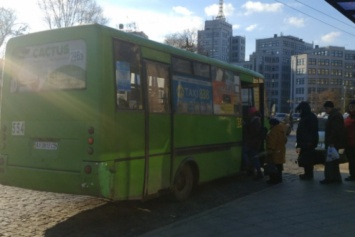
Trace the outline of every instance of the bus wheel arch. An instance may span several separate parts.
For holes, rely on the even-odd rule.
[[[181,163],[175,174],[174,180],[172,186],[172,190],[173,196],[176,201],[183,201],[187,199],[190,195],[194,187],[197,185],[199,177],[199,172],[197,164],[192,159],[188,159]]]

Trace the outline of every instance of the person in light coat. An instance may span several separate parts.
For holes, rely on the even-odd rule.
[[[266,163],[271,164],[276,166],[277,170],[275,173],[270,173],[269,175],[270,179],[266,183],[273,184],[282,183],[282,177],[283,165],[285,161],[287,137],[285,131],[284,124],[280,123],[278,119],[272,118],[269,121],[270,126],[270,130],[267,135],[266,140],[266,148],[267,154]]]

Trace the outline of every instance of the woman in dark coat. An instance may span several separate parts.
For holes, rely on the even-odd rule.
[[[355,100],[353,100],[349,103],[348,108],[348,110],[349,116],[345,119],[344,124],[345,122],[346,140],[346,147],[345,149],[349,164],[348,163],[350,177],[345,178],[345,181],[355,181]]]
[[[250,107],[248,111],[248,117],[249,119],[245,125],[244,131],[245,147],[245,151],[247,158],[246,158],[248,163],[251,162],[253,167],[253,174],[255,169],[257,173],[256,172],[255,180],[263,179],[263,175],[261,171],[261,166],[259,157],[257,156],[260,151],[261,150],[264,138],[261,136],[260,132],[262,127],[261,120],[261,115],[259,111],[254,107]]]
[[[318,120],[315,114],[311,112],[310,106],[307,102],[303,101],[296,108],[296,112],[300,112],[300,120],[297,128],[296,135],[296,150],[299,155],[299,166],[304,168],[304,173],[299,176],[301,180],[308,180],[313,179],[313,173],[314,159],[316,154],[315,149],[317,146],[319,137],[318,132]]]
[[[327,152],[328,147],[335,147],[336,150],[338,150],[345,147],[345,132],[344,119],[342,115],[339,111],[334,108],[334,104],[330,101],[326,101],[324,104],[325,112],[329,115],[325,127],[325,148]],[[325,179],[319,182],[322,184],[326,184],[336,182],[342,182],[339,166],[339,158],[331,161],[326,161],[324,171]]]

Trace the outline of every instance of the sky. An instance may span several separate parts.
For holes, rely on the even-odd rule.
[[[321,46],[341,46],[355,51],[355,24],[341,14],[324,0],[224,0],[223,11],[228,23],[233,24],[233,36],[244,36],[246,40],[246,54],[248,59],[249,55],[254,52],[256,39],[270,38],[276,35],[290,35],[304,40],[306,42]],[[95,2],[103,8],[104,14],[109,20],[108,26],[116,27],[120,24],[126,25],[133,22],[137,25],[135,30],[144,32],[151,40],[163,42],[167,34],[182,32],[187,29],[194,30],[204,30],[204,21],[213,19],[217,16],[219,9],[219,0],[119,0],[99,0]],[[29,33],[48,29],[43,20],[43,15],[37,4],[37,0],[1,0],[0,6],[13,9],[17,16],[19,22],[27,23],[30,27]]]

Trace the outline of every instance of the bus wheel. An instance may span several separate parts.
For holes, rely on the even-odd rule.
[[[178,201],[183,201],[187,199],[190,195],[193,188],[194,182],[194,178],[191,166],[189,164],[185,164],[181,167],[180,167],[176,174],[173,187],[173,191],[174,199]]]

